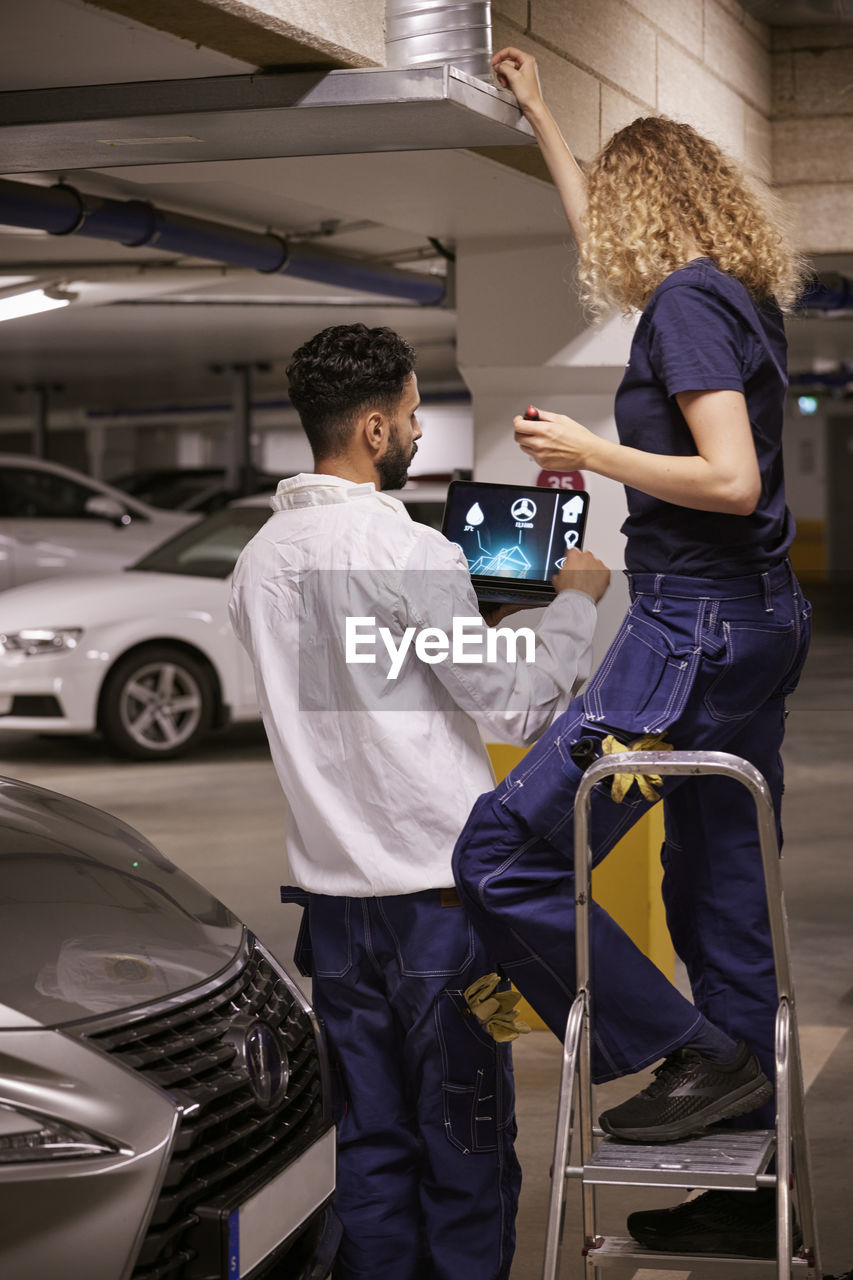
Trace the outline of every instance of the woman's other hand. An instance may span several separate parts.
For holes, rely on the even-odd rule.
[[[544,469],[566,471],[581,469],[588,465],[589,452],[597,437],[585,427],[567,416],[539,410],[539,420],[532,421],[518,415],[513,420],[515,439],[523,451],[537,462]]]
[[[509,45],[493,55],[491,63],[501,87],[508,88],[515,94],[520,108],[525,115],[544,105],[535,57]]]

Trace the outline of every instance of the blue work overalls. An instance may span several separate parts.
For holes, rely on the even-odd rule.
[[[516,1210],[522,1175],[515,1153],[514,1086],[510,1045],[496,1043],[466,1006],[463,990],[495,967],[452,889],[372,898],[335,897],[282,888],[282,899],[307,905],[295,957],[302,972],[312,974],[312,1003],[326,1030],[338,1086],[338,1152],[335,1208],[345,1231],[334,1273],[335,1280],[507,1280],[514,1251]]]
[[[778,816],[783,786],[780,747],[784,734],[785,696],[795,688],[808,648],[810,611],[787,561],[761,573],[719,580],[629,573],[632,605],[592,682],[495,790],[479,798],[455,847],[454,872],[461,895],[477,927],[507,974],[561,1039],[574,993],[573,808],[582,769],[571,759],[571,748],[582,736],[600,739],[611,732],[625,745],[645,733],[665,733],[673,748],[725,750],[750,760],[768,780]],[[747,1040],[772,1080],[776,987],[754,803],[743,785],[726,778],[668,776],[662,785],[665,823],[663,891],[670,934],[690,976],[695,1005],[686,1000],[597,904],[591,912],[593,1071],[597,1082],[638,1071],[690,1040],[701,1013],[736,1040]],[[609,781],[593,789],[590,828],[594,862],[600,861],[650,806],[634,785],[620,805],[611,800]],[[772,1104],[749,1122],[772,1123]]]

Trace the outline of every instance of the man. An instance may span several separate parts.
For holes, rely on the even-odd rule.
[[[234,628],[252,656],[271,753],[288,803],[287,846],[292,877],[307,892],[314,1000],[339,1069],[342,1092],[336,1208],[345,1230],[335,1275],[350,1280],[499,1280],[509,1273],[520,1172],[514,1153],[513,1089],[508,1045],[496,1043],[469,1011],[462,992],[494,967],[458,903],[449,866],[454,842],[477,796],[494,785],[477,724],[503,739],[527,744],[568,704],[574,683],[588,671],[596,604],[609,582],[609,572],[590,553],[570,552],[538,634],[534,662],[480,663],[407,655],[383,666],[369,640],[384,634],[388,655],[399,654],[406,631],[451,634],[454,618],[466,618],[485,633],[463,554],[440,534],[411,520],[403,504],[380,491],[402,486],[417,448],[419,398],[412,348],[389,329],[350,325],[325,329],[296,352],[288,369],[290,392],[314,453],[314,473],[281,481],[273,503],[274,515],[245,549],[235,569],[231,611]]]

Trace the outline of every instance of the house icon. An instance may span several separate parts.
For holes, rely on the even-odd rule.
[[[584,500],[580,495],[576,495],[566,501],[562,506],[562,522],[573,524],[577,522],[581,516],[584,508]]]

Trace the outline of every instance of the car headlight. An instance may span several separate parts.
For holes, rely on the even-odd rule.
[[[19,1110],[7,1104],[0,1104],[0,1167],[10,1164],[47,1160],[112,1155],[119,1151],[118,1147],[85,1131],[33,1112]]]
[[[0,633],[0,652],[19,654],[29,657],[60,652],[76,648],[82,634],[82,628],[28,628],[12,633]]]

